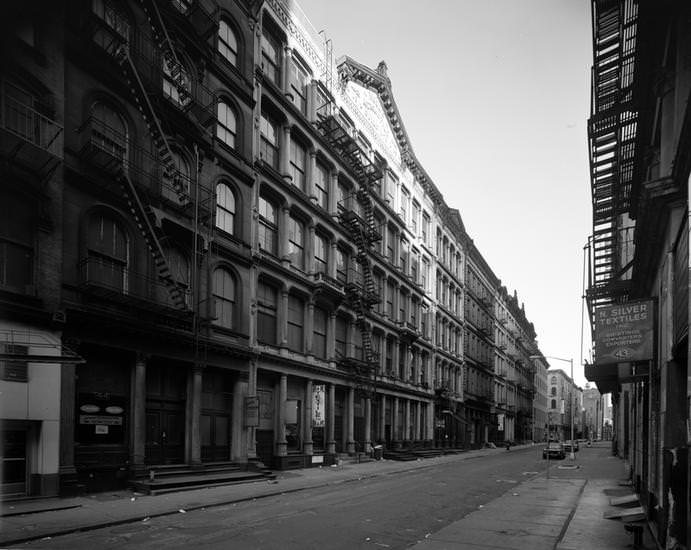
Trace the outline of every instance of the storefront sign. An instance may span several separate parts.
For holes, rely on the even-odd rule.
[[[80,424],[91,425],[100,425],[105,426],[109,425],[116,426],[121,426],[123,422],[123,418],[120,416],[89,415],[88,415],[80,415],[79,420]]]
[[[595,365],[653,360],[653,331],[654,325],[653,302],[648,300],[631,302],[621,305],[616,305],[601,307],[596,310],[595,345]]]
[[[324,428],[325,424],[325,391],[326,389],[324,385],[315,384],[313,387],[312,400],[312,427]]]
[[[259,397],[245,397],[245,427],[255,427],[259,426]]]

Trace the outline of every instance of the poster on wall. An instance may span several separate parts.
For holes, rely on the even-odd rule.
[[[312,401],[312,426],[322,428],[325,426],[325,386],[317,384],[313,386]]]
[[[124,397],[106,392],[92,392],[78,394],[77,413],[77,436],[79,443],[83,445],[96,444],[124,444],[125,412],[126,402]]]
[[[595,314],[595,365],[649,361],[653,359],[654,344],[653,333],[654,326],[653,301],[649,300],[641,300],[622,304],[599,307]]]

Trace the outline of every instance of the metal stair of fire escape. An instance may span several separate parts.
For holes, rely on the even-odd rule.
[[[356,314],[356,324],[362,335],[363,363],[355,362],[353,374],[357,392],[366,397],[373,397],[376,392],[376,368],[379,356],[373,350],[370,328],[367,319],[372,307],[379,299],[376,293],[372,272],[370,258],[373,243],[379,238],[375,223],[371,193],[372,184],[383,177],[381,170],[373,164],[356,141],[332,114],[319,114],[316,125],[324,137],[352,171],[358,184],[358,188],[354,196],[363,209],[365,218],[361,218],[346,201],[339,210],[339,220],[354,240],[357,250],[356,260],[362,268],[362,286],[350,286],[350,302]]]
[[[597,33],[594,38],[593,91],[589,129],[591,182],[592,188],[593,223],[591,287],[594,291],[590,299],[593,307],[610,303],[625,290],[620,280],[621,272],[621,253],[618,239],[619,217],[628,211],[636,130],[636,115],[631,106],[630,73],[633,69],[632,60],[632,43],[635,39],[635,3],[601,2],[594,0]]]
[[[123,44],[117,49],[116,58],[122,68],[135,100],[136,104],[142,115],[158,151],[163,168],[162,172],[164,183],[174,188],[181,202],[187,202],[189,198],[180,181],[177,169],[174,162],[172,152],[162,130],[158,119],[130,55],[127,45]],[[165,282],[176,307],[184,310],[188,308],[183,295],[173,279],[168,263],[156,232],[151,222],[151,210],[141,200],[124,166],[120,166],[119,177],[124,195],[133,216],[151,252],[160,278]]]

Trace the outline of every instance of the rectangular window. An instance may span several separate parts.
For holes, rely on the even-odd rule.
[[[338,249],[336,255],[336,266],[337,280],[343,283],[347,283],[347,258],[345,254],[342,250]]]
[[[290,144],[290,174],[292,178],[292,184],[296,187],[304,192],[306,185],[306,150],[302,145],[294,140],[292,140]]]
[[[323,209],[328,210],[328,187],[329,173],[328,169],[321,164],[317,162],[314,178],[314,194],[318,205]]]
[[[272,204],[262,197],[260,197],[258,206],[259,206],[258,241],[259,247],[275,256],[277,253],[277,237],[278,229],[276,215],[276,209]]]
[[[28,346],[11,344],[0,344],[0,348],[4,353],[18,356],[19,360],[0,360],[0,380],[19,382],[28,382],[28,374],[27,361],[19,357],[28,355]]]
[[[400,216],[404,223],[408,223],[408,212],[410,201],[410,194],[405,187],[401,187],[401,195],[400,208],[399,213],[400,211]]]
[[[277,86],[280,86],[280,66],[281,62],[279,53],[281,48],[280,43],[275,37],[270,34],[263,34],[260,42],[261,46],[262,68],[264,75]]]
[[[422,217],[422,239],[423,243],[428,244],[428,239],[430,232],[430,219],[429,215],[425,212],[423,212]]]
[[[289,252],[292,265],[300,269],[304,269],[304,228],[303,224],[294,218],[290,216],[288,226]]]
[[[307,88],[310,78],[307,70],[298,59],[293,58],[290,67],[289,82],[290,80],[290,89],[292,96],[292,102],[303,114],[307,114]]]
[[[277,341],[277,293],[276,289],[265,283],[260,282],[258,285],[257,294],[258,316],[257,314],[257,338],[260,343],[272,345],[276,345]]]
[[[411,222],[411,228],[414,235],[417,236],[418,234],[418,227],[420,212],[420,205],[414,200],[412,205]]]
[[[392,282],[387,282],[386,289],[386,309],[385,313],[390,319],[394,319],[394,294],[395,288]]]
[[[313,352],[315,356],[322,359],[326,359],[327,341],[327,325],[328,317],[326,311],[318,307],[315,307],[313,317]]]
[[[399,267],[402,272],[407,275],[408,271],[408,262],[409,254],[408,243],[404,238],[400,243],[400,258]]]
[[[315,264],[315,273],[319,273],[328,274],[328,243],[326,239],[319,235],[315,235],[315,250],[314,254]]]
[[[276,170],[278,170],[279,157],[278,150],[278,132],[277,125],[270,120],[266,115],[262,114],[260,120],[260,157],[262,161]]]
[[[347,324],[344,318],[337,316],[335,326],[335,348],[336,356],[341,358],[346,357],[347,341]]]
[[[303,328],[304,322],[304,303],[298,298],[294,296],[289,296],[288,299],[288,348],[299,353],[304,351],[304,332]]]
[[[389,207],[393,209],[395,208],[395,196],[397,191],[398,183],[396,178],[391,171],[387,172],[386,191],[386,197],[385,199]]]

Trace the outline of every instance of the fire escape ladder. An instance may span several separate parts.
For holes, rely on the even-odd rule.
[[[191,97],[183,70],[183,66],[178,58],[172,41],[157,4],[156,0],[147,1],[141,0],[141,3],[149,21],[155,41],[163,49],[163,59],[180,94],[181,103],[186,103]]]
[[[117,52],[117,59],[123,69],[125,76],[134,96],[135,102],[143,117],[158,152],[163,168],[162,174],[164,182],[174,189],[181,204],[188,203],[190,198],[183,184],[178,170],[175,164],[173,152],[161,126],[159,119],[151,102],[126,45],[122,45]]]
[[[133,183],[122,164],[116,168],[116,175],[129,209],[152,255],[159,278],[165,283],[174,305],[181,310],[188,310],[184,295],[176,284],[171,272],[162,247],[149,217],[149,212],[140,199]]]
[[[589,137],[593,231],[590,261],[590,287],[587,293],[591,322],[597,307],[611,303],[627,295],[628,283],[622,276],[626,271],[620,267],[628,262],[622,242],[624,216],[628,213],[630,206],[637,124],[637,114],[632,103],[632,89],[637,22],[637,0],[614,2],[606,0],[592,0],[594,16],[592,86],[591,116],[589,120]]]

